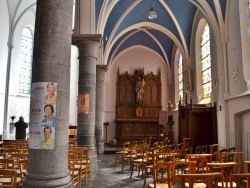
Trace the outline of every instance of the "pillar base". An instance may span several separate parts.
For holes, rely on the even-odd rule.
[[[37,177],[27,174],[25,177],[23,184],[22,183],[21,188],[73,188],[73,182],[71,177],[69,174],[65,177],[59,178],[58,179],[54,178],[53,179],[43,178],[41,176]]]
[[[102,142],[98,143],[97,143],[96,147],[98,148],[96,148],[97,154],[98,155],[104,154],[104,143]]]

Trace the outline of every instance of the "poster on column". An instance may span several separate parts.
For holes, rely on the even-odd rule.
[[[89,94],[85,93],[83,94],[79,94],[78,101],[78,114],[89,114],[89,102],[90,104],[89,98]]]
[[[31,109],[29,139],[29,148],[34,149],[54,149],[55,141],[55,128],[57,123],[56,120],[56,115],[57,93],[57,83],[51,82],[37,82],[32,84],[31,99]]]

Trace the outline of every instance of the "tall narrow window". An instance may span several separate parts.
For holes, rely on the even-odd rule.
[[[211,66],[210,47],[210,34],[209,27],[208,23],[205,23],[203,30],[201,41],[201,53],[202,71],[202,89],[203,99],[212,97],[211,96],[211,85],[212,87],[211,78]]]
[[[32,62],[33,44],[33,39],[31,31],[28,27],[24,27],[22,35],[21,48],[20,65],[19,80],[18,94],[25,95],[30,95],[31,79],[31,72]]]
[[[179,87],[179,96],[183,101],[183,69],[182,60],[182,56],[180,53],[178,64],[178,73]]]

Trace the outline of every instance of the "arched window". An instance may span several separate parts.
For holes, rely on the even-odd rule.
[[[183,98],[183,69],[182,60],[182,56],[180,53],[178,64],[178,75],[179,89],[179,96],[182,100]]]
[[[23,29],[22,36],[21,47],[20,64],[19,81],[18,94],[25,95],[30,95],[31,81],[31,74],[32,62],[33,44],[33,37],[31,31],[28,27],[26,27]]]
[[[201,41],[201,54],[202,72],[202,91],[203,99],[206,99],[211,97],[212,86],[211,77],[211,65],[210,46],[210,34],[209,27],[208,23],[205,23],[202,34]]]

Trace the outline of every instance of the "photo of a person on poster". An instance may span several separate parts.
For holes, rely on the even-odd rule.
[[[55,127],[56,125],[56,118],[53,113],[54,113],[54,108],[52,104],[46,104],[44,107],[44,114],[45,112],[44,119],[42,121],[42,125],[45,126]]]
[[[52,130],[52,128],[48,126],[44,128],[44,141],[43,139],[40,143],[40,149],[54,149],[54,139],[51,138]]]
[[[57,87],[56,89],[56,84],[52,82],[48,82],[50,83],[47,83],[47,94],[44,98],[45,102],[45,104],[56,104],[57,94],[56,96],[56,91]]]

